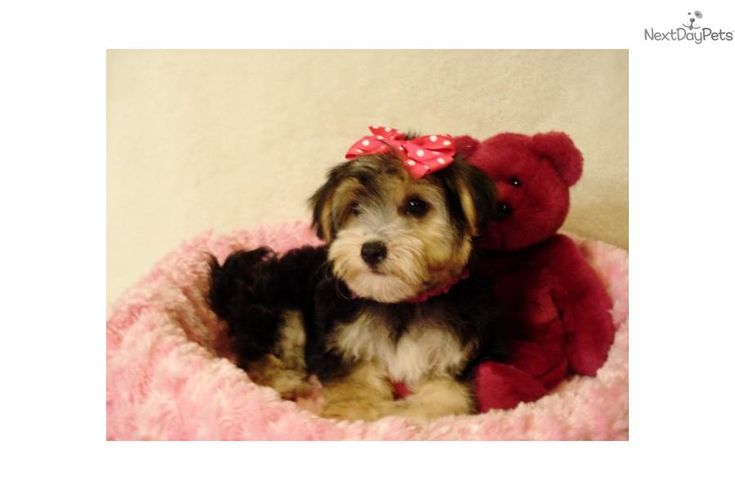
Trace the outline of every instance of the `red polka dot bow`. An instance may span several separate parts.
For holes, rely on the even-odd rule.
[[[391,128],[369,126],[372,135],[365,136],[352,145],[345,156],[350,159],[371,154],[383,154],[394,150],[402,160],[407,171],[414,179],[418,179],[428,174],[441,170],[452,163],[455,153],[455,141],[451,136],[443,134],[422,136],[410,140],[406,140],[406,134]]]

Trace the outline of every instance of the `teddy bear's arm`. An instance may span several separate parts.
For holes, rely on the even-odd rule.
[[[491,409],[511,409],[516,407],[519,403],[535,401],[550,392],[539,380],[530,374],[512,365],[491,361],[487,361],[480,364],[475,371],[474,384],[475,397],[478,411],[485,412]]]
[[[568,359],[573,372],[584,375],[595,375],[597,371],[604,363],[613,340],[615,331],[611,313],[612,304],[604,285],[597,274],[585,260],[577,247],[571,239],[557,234],[553,260],[556,283],[552,294],[559,309],[567,338],[566,346]]]

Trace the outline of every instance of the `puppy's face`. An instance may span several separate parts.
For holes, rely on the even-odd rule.
[[[357,296],[385,303],[401,302],[442,285],[460,274],[469,260],[473,237],[479,235],[493,212],[494,194],[492,182],[485,174],[465,163],[458,161],[442,170],[417,180],[412,179],[404,169],[402,161],[393,155],[372,155],[339,165],[330,171],[326,182],[312,197],[314,224],[320,237],[329,244],[329,258],[334,272]]]

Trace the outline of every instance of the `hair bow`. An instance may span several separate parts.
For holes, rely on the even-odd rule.
[[[407,171],[414,179],[418,179],[428,174],[441,170],[452,163],[455,155],[455,141],[453,137],[445,134],[421,136],[413,139],[406,139],[406,134],[392,128],[369,126],[372,135],[365,136],[352,145],[345,156],[350,159],[372,154],[384,154],[394,150],[402,160]]]

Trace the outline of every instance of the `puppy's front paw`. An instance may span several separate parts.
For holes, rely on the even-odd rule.
[[[308,395],[298,397],[295,401],[298,406],[317,415],[320,415],[324,404],[323,388],[318,380],[313,374],[308,380],[311,387],[312,388]]]
[[[397,416],[406,418],[416,423],[424,424],[443,417],[450,416],[467,415],[473,413],[473,406],[460,400],[456,403],[427,403],[418,397],[410,396],[408,398],[394,402],[390,410],[386,415]]]
[[[398,400],[394,405],[388,415],[402,417],[419,424],[425,424],[440,416],[445,414],[437,414],[432,411],[425,408],[417,406],[402,400]]]
[[[326,403],[321,412],[322,417],[335,419],[357,421],[355,420],[372,421],[377,420],[389,412],[387,404],[379,403],[363,403],[352,401],[338,401],[336,402]]]

